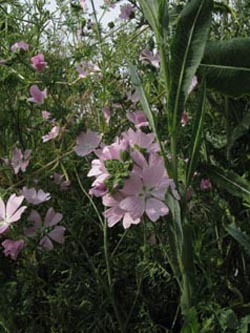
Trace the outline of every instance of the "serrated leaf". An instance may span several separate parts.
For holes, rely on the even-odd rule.
[[[250,94],[250,59],[249,55],[250,51],[250,38],[236,38],[226,41],[217,41],[208,43],[202,60],[200,66],[200,73],[206,73],[207,83],[207,87],[226,95],[237,97]]]
[[[239,227],[234,224],[231,224],[224,227],[227,232],[245,249],[246,253],[250,256],[250,236],[246,234],[246,232],[241,230],[240,227]]]

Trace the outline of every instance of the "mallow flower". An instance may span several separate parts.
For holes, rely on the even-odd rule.
[[[42,135],[42,139],[44,143],[54,139],[59,135],[60,131],[60,127],[59,125],[55,125],[50,131],[49,133],[43,136]]]
[[[27,149],[23,152],[22,151],[22,150],[15,147],[13,150],[11,161],[12,162],[10,162],[15,174],[18,174],[19,171],[25,172],[27,167],[28,167],[30,158],[32,151],[33,150]]]
[[[16,260],[20,252],[23,248],[25,244],[24,240],[19,240],[15,241],[10,239],[5,239],[1,244],[4,249],[4,251],[3,251],[5,256],[11,256],[9,257],[13,260]]]
[[[37,235],[41,236],[39,243],[40,246],[48,250],[53,250],[54,246],[52,240],[60,244],[64,244],[64,236],[65,228],[57,225],[63,218],[63,216],[61,213],[57,213],[51,206],[47,212],[43,221],[40,215],[36,210],[32,210],[30,216],[29,214],[28,220],[34,224],[31,227],[26,229],[25,234],[29,237],[34,237]]]
[[[45,62],[44,57],[44,56],[41,52],[40,54],[36,54],[38,55],[32,57],[31,60],[32,66],[35,70],[39,71],[43,71],[46,67],[47,66],[47,62]]]
[[[125,4],[120,6],[120,11],[119,18],[123,20],[128,20],[133,16],[131,15],[135,12],[134,11],[133,7],[129,4]]]
[[[51,199],[51,197],[50,193],[46,193],[41,189],[40,188],[37,192],[35,188],[31,188],[23,187],[23,188],[20,192],[26,200],[30,203],[34,205],[38,205]]]
[[[44,103],[44,99],[47,98],[47,88],[45,88],[42,92],[37,85],[32,85],[30,89],[30,93],[31,97],[27,99],[29,101],[36,104],[42,104]]]
[[[160,56],[159,52],[155,53],[155,54],[151,51],[149,49],[145,49],[141,52],[140,59],[144,64],[148,64],[149,63],[153,66],[157,68],[161,67],[160,66]]]
[[[6,207],[4,202],[1,197],[0,200],[0,234],[1,234],[8,230],[9,227],[11,223],[17,222],[21,217],[22,213],[24,212],[27,207],[25,206],[21,206],[22,202],[23,202],[24,196],[16,196],[16,194],[12,194],[9,198],[7,202]]]
[[[12,52],[16,52],[18,50],[28,51],[29,47],[30,46],[26,43],[22,41],[21,42],[17,42],[11,46],[11,50]]]
[[[87,155],[94,151],[97,148],[101,141],[101,135],[98,134],[98,133],[88,129],[87,132],[82,132],[77,138],[76,142],[76,146],[74,147],[74,151],[75,151],[77,155],[82,156],[82,157]]]

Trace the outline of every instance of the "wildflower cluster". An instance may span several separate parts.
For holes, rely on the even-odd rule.
[[[163,159],[159,153],[159,146],[153,133],[146,133],[138,128],[134,130],[130,128],[127,132],[123,133],[120,137],[115,139],[115,142],[110,145],[102,145],[100,149],[94,150],[98,158],[92,161],[92,166],[88,174],[89,177],[95,176],[90,193],[91,195],[102,198],[103,205],[108,208],[103,214],[107,219],[110,228],[122,220],[124,228],[128,228],[133,224],[137,224],[141,222],[144,214],[153,222],[157,221],[160,217],[168,214],[169,210],[165,202],[165,196],[170,186],[175,197],[179,198],[178,194],[175,189],[175,185],[172,179],[168,177]]]

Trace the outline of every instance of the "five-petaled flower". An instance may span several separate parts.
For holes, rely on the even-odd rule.
[[[19,171],[25,172],[29,164],[29,161],[32,151],[33,150],[27,149],[23,152],[19,149],[15,147],[13,150],[11,162],[11,166],[13,167],[15,175],[16,173],[17,175]]]
[[[39,242],[40,246],[48,250],[53,250],[54,247],[52,241],[54,241],[60,244],[64,244],[64,236],[65,228],[61,226],[56,225],[63,219],[63,215],[54,211],[54,210],[51,206],[47,212],[43,222],[40,215],[36,210],[32,210],[28,218],[29,222],[33,222],[33,226],[26,229],[25,234],[30,237],[36,237],[34,236],[39,235],[42,237]]]
[[[35,70],[39,71],[43,71],[47,65],[47,62],[45,62],[44,57],[44,56],[41,52],[40,54],[36,54],[38,55],[32,57],[31,60],[32,66]]]
[[[13,260],[16,260],[20,252],[23,248],[25,244],[24,240],[19,240],[15,241],[10,239],[6,239],[0,244],[3,246],[4,250],[4,255],[7,256],[11,256],[9,257]]]
[[[32,102],[36,104],[42,104],[44,103],[44,99],[47,98],[47,88],[45,88],[42,92],[37,85],[32,85],[30,89],[30,93],[31,97],[27,99],[29,100],[28,101]]]
[[[17,42],[11,46],[11,50],[12,52],[16,52],[18,50],[28,51],[29,47],[30,46],[26,43],[22,41],[21,42]]]
[[[0,197],[0,234],[1,234],[8,230],[9,227],[11,223],[17,222],[21,217],[22,213],[24,212],[27,207],[25,206],[21,206],[22,202],[23,202],[24,196],[16,196],[16,194],[12,194],[9,198],[7,202],[6,207],[4,202]]]
[[[51,197],[50,193],[46,193],[41,189],[40,188],[37,192],[35,189],[36,188],[31,188],[23,187],[23,188],[20,192],[26,200],[30,203],[34,205],[38,205],[38,204],[42,203],[51,199]]]

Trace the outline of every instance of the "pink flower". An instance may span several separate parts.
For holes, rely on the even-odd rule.
[[[138,112],[128,113],[126,115],[127,119],[133,123],[135,124],[136,128],[145,127],[149,126],[149,124],[146,117],[142,111],[136,111]]]
[[[181,126],[184,127],[187,125],[189,119],[188,114],[185,110],[182,114],[181,119]]]
[[[100,73],[100,69],[98,65],[94,64],[91,62],[85,62],[87,61],[83,62],[78,66],[76,68],[77,72],[78,71],[80,79],[81,78],[85,78],[89,76],[89,75],[93,75],[97,73]]]
[[[54,241],[60,244],[64,244],[64,236],[65,228],[61,226],[56,225],[63,219],[63,215],[54,211],[54,210],[51,206],[47,212],[43,223],[42,219],[40,215],[36,210],[32,210],[30,215],[28,219],[29,221],[33,222],[33,226],[26,229],[25,234],[30,237],[33,237],[41,233],[42,237],[39,243],[40,246],[48,250],[53,250],[54,247],[52,241]]]
[[[138,129],[138,130],[135,131],[130,128],[124,135],[124,137],[129,143],[129,144],[132,148],[136,148],[138,147],[144,149],[149,153],[155,153],[159,151],[159,147],[158,143],[155,142],[155,137],[153,133],[149,133],[147,134]]]
[[[60,126],[57,125],[55,126],[51,129],[49,133],[43,136],[42,137],[43,142],[47,142],[55,138],[59,135],[60,131]]]
[[[32,102],[36,104],[42,104],[44,103],[44,99],[47,98],[47,89],[45,89],[42,91],[39,89],[37,85],[32,85],[30,89],[30,95],[33,97],[29,98],[28,97],[28,101]]]
[[[11,164],[12,168],[13,167],[15,175],[16,173],[17,175],[19,171],[25,172],[29,164],[29,160],[32,152],[32,150],[28,149],[25,150],[23,154],[21,150],[22,149],[14,148],[12,155]]]
[[[96,183],[96,185],[95,185],[90,189],[89,194],[96,197],[101,197],[106,194],[107,194],[107,189],[105,185],[106,184],[100,183]]]
[[[154,222],[162,216],[167,215],[169,211],[168,207],[162,202],[165,200],[165,195],[167,191],[170,184],[169,178],[167,177],[164,165],[163,163],[158,163],[158,164],[146,167],[142,170],[140,174],[137,172],[131,175],[129,179],[125,181],[122,191],[126,198],[122,200],[119,205],[120,208],[128,212],[133,219],[140,219],[145,212],[149,219]]]
[[[25,206],[20,207],[24,198],[23,196],[16,196],[16,194],[12,194],[8,199],[6,207],[2,199],[0,197],[0,234],[1,234],[8,230],[10,224],[19,220],[20,220],[22,214],[27,207]]]
[[[107,124],[109,124],[111,116],[111,112],[109,107],[105,107],[104,106],[103,111],[104,118]]]
[[[6,256],[10,256],[12,260],[16,260],[18,255],[23,248],[25,243],[24,240],[19,240],[15,241],[10,239],[7,239],[2,242],[2,246],[4,247],[4,255]]]
[[[132,218],[132,217],[128,211],[124,210],[120,207],[120,205],[121,201],[125,198],[119,193],[116,194],[112,196],[108,195],[108,194],[103,197],[103,205],[107,206],[112,208],[107,209],[103,214],[106,219],[107,217],[108,225],[109,227],[113,227],[116,224],[122,219],[123,221],[123,226],[126,230],[128,228],[133,224],[139,224],[140,222],[140,218]]]
[[[115,8],[115,4],[112,3],[112,0],[104,0],[104,4],[108,7],[111,8]]]
[[[13,52],[17,52],[15,51],[22,49],[20,50],[28,51],[29,47],[30,46],[26,43],[21,41],[22,42],[18,42],[14,44],[11,47],[11,51]]]
[[[83,10],[87,10],[88,6],[87,5],[87,0],[80,0],[80,6],[81,6]]]
[[[198,83],[197,76],[194,76],[192,79],[192,81],[188,91],[188,95],[189,94],[194,90]]]
[[[141,52],[140,59],[144,64],[148,64],[149,63],[155,67],[158,68],[160,67],[160,55],[158,51],[155,55],[152,51],[149,50],[149,49],[145,49]]]
[[[63,175],[59,173],[54,173],[53,177],[54,179],[55,184],[60,185],[60,187],[62,190],[66,190],[70,186],[71,182],[70,180],[64,180],[64,175]]]
[[[76,154],[83,157],[89,154],[95,150],[97,148],[101,141],[101,136],[96,132],[92,131],[88,129],[86,133],[82,132],[77,138],[76,142],[76,146],[74,148],[74,152],[75,150]]]
[[[42,119],[46,121],[47,119],[48,121],[51,116],[51,113],[45,110],[43,111],[42,112]]]
[[[129,20],[134,12],[134,11],[133,7],[129,4],[125,4],[120,7],[120,13],[119,18],[123,20]]]
[[[36,54],[38,55],[32,57],[31,60],[32,66],[35,70],[39,71],[43,71],[47,65],[47,62],[44,61],[44,56],[41,52],[40,54]]]
[[[4,65],[7,61],[3,59],[0,59],[0,65]]]
[[[201,179],[200,187],[202,191],[204,191],[208,190],[212,188],[212,185],[209,179],[203,179],[205,178]]]
[[[30,204],[38,205],[51,199],[51,197],[50,193],[46,193],[42,190],[41,189],[37,191],[36,192],[35,188],[31,188],[23,187],[23,188],[20,192]]]
[[[136,91],[133,93],[130,91],[126,94],[128,100],[135,104],[138,102],[139,102],[140,99],[139,96]]]

